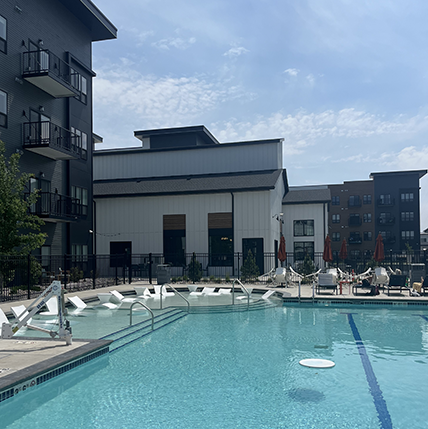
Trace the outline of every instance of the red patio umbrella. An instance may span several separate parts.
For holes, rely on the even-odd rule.
[[[376,245],[374,255],[374,260],[378,262],[380,262],[385,259],[384,252],[384,246],[382,236],[379,232],[377,239],[376,240]]]
[[[347,259],[348,255],[346,241],[346,239],[343,239],[339,253],[339,258],[343,260]]]
[[[332,262],[333,260],[332,252],[331,247],[331,240],[329,236],[327,235],[325,239],[323,255],[323,260],[326,262]]]
[[[280,240],[280,244],[277,256],[281,263],[285,261],[286,259],[286,250],[285,237],[283,236],[281,236]]]

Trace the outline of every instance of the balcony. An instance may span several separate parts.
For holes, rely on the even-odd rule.
[[[38,50],[23,53],[23,70],[22,74],[23,78],[47,93],[56,98],[69,97],[73,97],[80,94],[79,90],[75,87],[80,80],[80,75],[71,68],[70,65],[63,61],[48,50]]]
[[[351,196],[348,200],[348,207],[361,207],[361,199],[357,196]]]
[[[393,225],[395,222],[395,217],[391,216],[392,217],[386,217],[388,218],[383,217],[379,217],[378,220],[378,224],[381,225]]]
[[[348,220],[348,226],[361,226],[362,222],[360,216],[350,216]]]
[[[87,215],[88,206],[81,204],[79,199],[74,198],[56,193],[46,192],[38,192],[39,197],[36,203],[30,206],[30,213],[45,219],[48,222],[70,222],[85,219]]]
[[[394,244],[396,241],[396,237],[394,236],[389,236],[387,237],[383,237],[383,243],[386,244]]]
[[[80,137],[70,131],[63,128],[48,121],[42,122],[27,122],[23,124],[23,146],[25,149],[54,160],[61,160],[80,159],[84,158],[81,147]]]
[[[378,198],[377,200],[377,204],[378,206],[387,207],[394,206],[395,204],[395,198]]]
[[[348,239],[348,244],[360,244],[362,243],[362,239],[361,236],[350,236]]]

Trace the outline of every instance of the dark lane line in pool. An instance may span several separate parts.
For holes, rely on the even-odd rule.
[[[413,316],[419,316],[424,319],[424,320],[428,322],[428,317],[424,315],[416,315],[416,314]]]
[[[369,386],[370,390],[381,425],[382,429],[389,429],[393,427],[389,412],[381,390],[379,386],[364,345],[354,320],[352,313],[341,313],[347,315],[349,324],[355,340],[363,366]]]

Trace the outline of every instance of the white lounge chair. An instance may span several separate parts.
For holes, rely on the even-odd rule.
[[[130,308],[132,304],[138,300],[138,298],[127,298],[124,296],[119,292],[115,290],[111,291],[110,292],[111,296],[110,301],[114,304],[119,305],[118,309],[125,309],[125,310]]]
[[[86,308],[87,306],[87,305],[80,297],[76,296],[72,297],[68,297],[68,300],[76,310],[80,310],[80,311]]]
[[[261,296],[261,299],[270,299],[268,298],[276,292],[274,290],[270,290],[266,292]]]
[[[3,323],[9,323],[9,321],[7,317],[3,311],[4,310],[0,309],[0,334],[1,336],[2,327]]]
[[[175,293],[173,292],[168,292],[165,285],[155,285],[154,288],[155,292],[155,296],[153,297],[159,298],[162,290],[162,297],[168,297],[175,296]]]
[[[241,300],[248,299],[248,295],[247,294],[243,288],[241,288],[242,292],[244,292],[244,295],[237,296],[236,299]],[[249,295],[249,298],[252,299],[251,295],[252,295],[253,288],[251,287],[245,287]]]
[[[188,297],[201,296],[207,295],[214,292],[215,290],[215,288],[211,287],[204,287],[202,291],[201,292],[195,291],[190,293]]]
[[[136,286],[135,285],[134,290],[136,293],[138,299],[146,299],[153,298],[153,294],[151,293],[147,287],[140,286]]]
[[[15,306],[11,307],[11,310],[16,320],[21,320],[26,317],[29,313],[24,305],[18,305],[20,306]],[[31,323],[31,317],[27,322],[27,323]]]
[[[42,317],[47,317],[58,316],[58,300],[56,296],[52,296],[45,304],[48,310],[49,311],[44,311],[40,313],[37,314]]]
[[[187,286],[189,291],[190,292],[196,292],[198,287],[197,285],[189,285]]]
[[[112,296],[110,293],[99,293],[97,294],[99,301],[100,299],[100,305],[98,305],[102,308],[106,308],[112,310],[116,309],[119,307],[118,305],[111,302],[110,300]]]

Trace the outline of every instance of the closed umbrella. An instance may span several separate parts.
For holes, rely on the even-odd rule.
[[[343,260],[347,259],[348,255],[346,241],[346,239],[343,239],[339,253],[339,258]]]
[[[327,235],[325,239],[323,255],[323,260],[326,262],[332,262],[333,260],[332,252],[331,247],[331,240],[329,236]]]
[[[376,240],[376,245],[374,255],[374,260],[378,262],[380,262],[384,260],[385,259],[384,252],[384,246],[382,236],[379,232],[377,239]]]
[[[280,244],[277,256],[281,263],[285,261],[286,259],[286,250],[285,237],[283,236],[281,236],[280,240]]]

